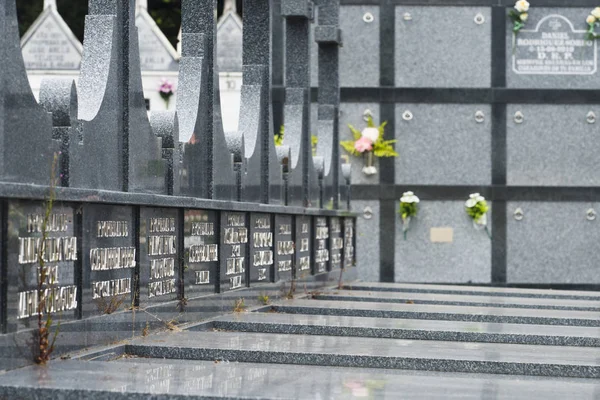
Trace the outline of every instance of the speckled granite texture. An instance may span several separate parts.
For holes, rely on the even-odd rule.
[[[402,222],[400,218],[396,218],[395,254],[396,258],[395,278],[397,282],[486,283],[491,281],[491,241],[485,231],[475,229],[471,221],[464,211],[464,201],[422,201],[419,206],[419,213],[411,222],[406,241],[403,236]],[[431,243],[430,232],[432,228],[453,228],[453,243]],[[491,210],[487,220],[491,222]],[[399,208],[399,201],[395,207]],[[469,192],[464,195],[468,198]]]
[[[372,282],[378,282],[380,278],[380,210],[379,201],[359,201],[357,200],[352,202],[352,212],[358,214],[356,235],[357,247],[356,251],[357,257],[357,276],[361,281]],[[372,215],[371,219],[366,219],[364,215],[367,208],[370,208]]]
[[[395,45],[396,87],[462,87],[490,87],[491,81],[491,7],[445,7],[411,6],[396,6]],[[432,23],[435,18],[435,34],[424,34],[424,29]],[[482,24],[475,23],[475,17],[480,14],[483,18]]]
[[[600,247],[600,220],[587,220],[587,213],[590,208],[600,211],[599,203],[573,203],[569,202],[553,203],[527,202],[509,202],[507,206],[507,279],[509,283],[558,283],[585,284],[600,283],[600,274],[598,274],[598,262],[597,251]],[[518,208],[522,209],[524,217],[520,222],[512,216]],[[554,251],[558,248],[569,249],[562,251]]]

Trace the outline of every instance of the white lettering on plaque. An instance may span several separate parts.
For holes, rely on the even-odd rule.
[[[597,42],[585,40],[586,30],[576,30],[570,20],[560,15],[549,15],[541,20],[534,29],[522,29],[515,38],[513,56],[513,70],[516,74],[527,75],[594,75],[597,71]]]

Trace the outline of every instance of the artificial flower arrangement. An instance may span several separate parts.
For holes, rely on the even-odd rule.
[[[511,9],[509,13],[509,17],[513,23],[513,31],[516,35],[524,26],[528,18],[528,13],[530,6],[529,2],[525,0],[520,0],[515,3],[514,9]]]
[[[274,140],[276,148],[277,147],[282,145],[283,143],[285,133],[285,129],[284,125],[281,125],[279,132],[274,135]],[[311,135],[311,144],[313,156],[317,155],[316,154],[318,139],[315,135]]]
[[[468,216],[472,219],[474,227],[479,230],[484,230],[491,239],[491,235],[487,225],[487,214],[489,210],[489,207],[485,198],[478,193],[473,193],[475,194],[471,194],[465,205],[465,209]]]
[[[163,78],[160,85],[159,89],[159,93],[161,97],[165,102],[167,110],[169,107],[169,103],[171,98],[174,94],[174,84],[170,81],[164,78]]]
[[[588,30],[586,34],[586,40],[594,40],[600,37],[600,35],[596,34],[595,30],[596,26],[600,26],[600,7],[596,7],[595,9],[591,11],[590,15],[587,17],[586,21],[588,25]]]
[[[417,215],[418,211],[418,205],[420,200],[413,192],[409,191],[404,193],[400,200],[400,207],[399,212],[403,222],[403,230],[404,240],[408,239],[407,238],[407,232],[409,231],[411,219]]]
[[[366,175],[370,176],[376,174],[377,170],[374,164],[374,157],[397,157],[398,153],[394,149],[393,145],[397,140],[384,140],[384,132],[387,122],[383,122],[379,127],[375,126],[372,117],[369,116],[367,120],[367,127],[362,132],[357,130],[353,125],[348,125],[354,137],[354,140],[340,142],[340,144],[349,154],[359,157],[364,155],[365,161],[365,165],[362,171]]]

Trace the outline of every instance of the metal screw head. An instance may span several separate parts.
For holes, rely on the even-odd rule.
[[[404,12],[403,19],[406,21],[411,21],[412,19],[412,15],[410,13],[406,12],[405,14]]]
[[[475,16],[474,21],[475,23],[479,25],[483,24],[485,21],[485,17],[480,13],[479,13]]]
[[[363,213],[363,218],[367,220],[369,220],[373,218],[373,212],[371,208],[372,207],[366,207],[364,208]]]
[[[596,116],[594,112],[590,111],[587,115],[586,119],[589,124],[594,124],[596,121]]]
[[[518,111],[515,114],[514,119],[515,123],[520,124],[524,122],[524,116],[522,112]]]
[[[586,217],[588,221],[593,221],[597,218],[597,214],[595,210],[593,209],[589,209],[586,214]]]
[[[403,112],[402,117],[405,121],[409,121],[413,119],[413,115],[411,111],[407,110]]]
[[[514,217],[516,219],[514,220],[521,221],[524,219],[524,213],[522,209],[521,208],[517,208],[514,213]]]
[[[371,110],[369,109],[365,109],[363,113],[363,118],[365,122],[369,120],[369,118],[373,118],[373,114]]]
[[[374,21],[374,17],[372,13],[368,12],[363,15],[363,21],[367,23],[372,23]]]
[[[485,120],[485,115],[482,110],[481,112],[480,110],[475,113],[475,121],[478,123],[483,123]]]

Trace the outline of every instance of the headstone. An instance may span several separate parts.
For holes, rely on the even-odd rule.
[[[80,67],[83,49],[81,44],[58,12],[55,1],[45,1],[43,12],[32,24],[22,37],[21,44],[25,66],[28,71],[46,71],[46,73],[54,73],[67,70],[76,75]]]
[[[88,204],[82,207],[82,235],[83,239],[82,250],[83,263],[82,274],[82,301],[83,317],[87,318],[92,316],[109,314],[133,306],[136,295],[135,291],[138,286],[135,273],[138,266],[139,257],[137,241],[138,229],[133,207],[127,206],[120,206]]]
[[[179,94],[177,104],[177,111],[179,116],[180,134],[179,141],[183,152],[181,170],[181,189],[183,194],[199,197],[226,200],[236,199],[237,184],[233,164],[233,157],[228,147],[222,127],[217,72],[214,66],[216,26],[214,11],[216,4],[214,0],[205,0],[201,1],[183,0],[182,5],[182,57],[180,63]]]
[[[178,72],[178,56],[176,51],[149,13],[148,10],[147,0],[137,0],[135,23],[138,30],[139,44],[140,63],[142,71],[147,72],[166,72],[170,71],[174,72]]]
[[[249,233],[247,217],[246,213],[222,212],[220,223],[221,228],[220,251],[221,266],[220,271],[220,293],[241,288],[247,286],[246,271],[249,267],[248,258],[248,249]]]
[[[218,275],[219,269],[220,254],[219,241],[219,225],[218,214],[216,211],[194,210],[186,210],[184,220],[184,245],[185,251],[183,272],[184,292],[186,299],[192,299],[199,296],[208,294],[215,293],[219,279]]]
[[[314,261],[313,265],[313,275],[324,273],[328,271],[331,259],[330,250],[330,234],[328,221],[327,217],[314,217],[313,256]]]
[[[344,269],[356,266],[356,247],[355,224],[355,219],[347,217],[343,219],[344,223],[343,227],[344,231],[344,239],[343,247],[344,245],[343,260],[343,267]]]
[[[76,232],[74,208],[68,204],[55,204],[51,207],[48,203],[29,201],[11,201],[8,205],[7,235],[2,245],[7,247],[7,286],[6,331],[13,332],[26,329],[37,328],[39,307],[45,307],[40,311],[44,315],[51,315],[64,321],[76,319],[78,313],[80,296],[78,292],[77,275],[81,269]],[[40,259],[44,262],[44,274]]]
[[[162,303],[180,299],[181,287],[182,247],[180,243],[181,236],[179,216],[177,209],[153,208],[143,207],[140,212],[140,225],[139,238],[140,242],[139,269],[139,302],[141,307],[155,303]]]
[[[295,254],[298,249],[297,244],[294,240],[295,235],[293,221],[294,217],[290,215],[276,214],[274,220],[275,220],[274,231],[275,244],[274,249],[274,281],[290,281],[295,275],[295,271],[294,267],[296,264]]]
[[[298,279],[304,278],[312,273],[311,268],[313,257],[313,230],[312,217],[306,216],[295,216],[295,242],[296,248],[294,276]]]

